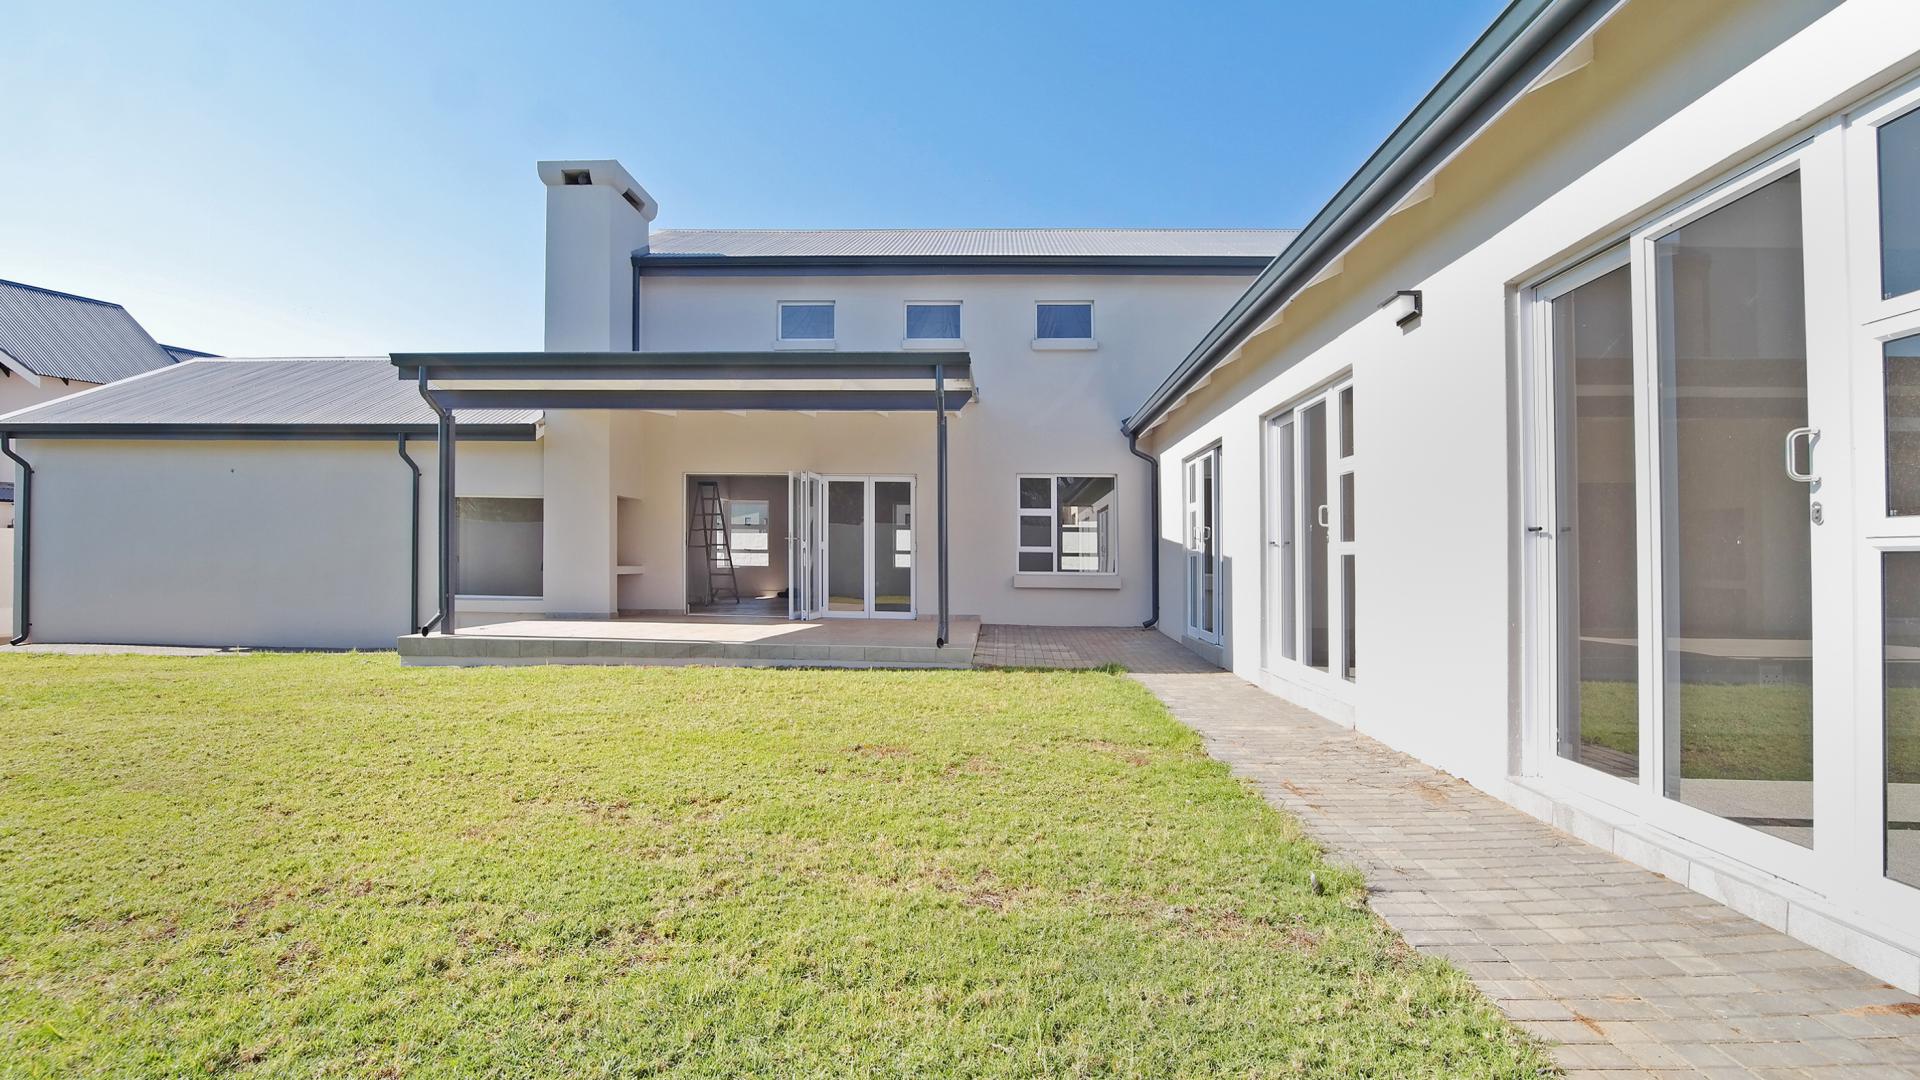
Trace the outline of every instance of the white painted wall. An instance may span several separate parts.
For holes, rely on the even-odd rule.
[[[1324,712],[1348,715],[1359,729],[1506,798],[1530,798],[1508,779],[1520,769],[1520,450],[1516,297],[1519,289],[1623,236],[1627,230],[1787,142],[1817,122],[1920,69],[1920,7],[1891,0],[1674,5],[1635,0],[1598,32],[1592,64],[1529,95],[1437,176],[1433,198],[1391,218],[1345,256],[1341,274],[1308,290],[1151,436],[1166,479],[1167,610],[1180,611],[1178,504],[1181,461],[1213,442],[1224,447],[1222,545],[1229,593],[1225,658],[1235,673]],[[1349,370],[1356,390],[1359,678],[1334,708],[1290,672],[1262,670],[1263,419]],[[1920,937],[1853,910],[1848,886],[1819,899],[1801,936],[1813,941],[1840,916],[1915,949]],[[1426,315],[1404,332],[1375,307],[1399,288],[1422,290]],[[1872,970],[1915,970],[1898,959]]]
[[[781,299],[835,300],[837,348],[844,351],[900,351],[907,300],[957,300],[981,398],[953,419],[949,430],[953,611],[1006,623],[1117,625],[1141,622],[1148,613],[1148,467],[1129,453],[1118,424],[1244,287],[1250,275],[1007,275],[646,276],[641,293],[646,350],[765,350],[773,346],[777,304]],[[918,483],[921,611],[932,612],[934,532],[934,422],[930,414],[637,414],[623,419],[642,435],[639,468],[648,512],[647,559],[663,571],[632,587],[640,608],[679,610],[684,569],[684,476],[689,473],[811,471],[914,476]],[[1014,588],[1018,474],[1099,474],[1118,478],[1117,588]],[[1083,352],[1033,349],[1035,301],[1094,300],[1097,349]],[[549,444],[561,447],[550,420]]]
[[[266,647],[387,648],[407,629],[408,470],[389,441],[343,442],[26,440],[19,447],[34,467],[32,629],[34,641]],[[495,495],[539,495],[538,444],[473,443],[460,447],[461,491]],[[422,469],[421,619],[433,613],[434,450],[422,439],[409,447]]]

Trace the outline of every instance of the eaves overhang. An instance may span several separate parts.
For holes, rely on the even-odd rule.
[[[771,352],[602,352],[396,353],[390,358],[400,380],[419,381],[441,406],[452,409],[640,409],[710,411],[959,411],[976,396],[968,352]]]
[[[1552,67],[1558,59],[1627,0],[1514,0],[1281,254],[1277,256],[1162,383],[1122,425],[1124,433],[1136,436],[1153,426],[1255,330],[1336,264],[1343,254]]]

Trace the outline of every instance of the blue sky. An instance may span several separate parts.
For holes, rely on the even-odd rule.
[[[239,355],[375,353],[392,350],[539,348],[544,202],[533,162],[550,157],[617,157],[659,201],[658,227],[1300,226],[1498,13],[1503,0],[1345,0],[1341,3],[831,3],[324,4],[31,4],[12,9],[0,95],[0,276],[122,302],[162,341]]]

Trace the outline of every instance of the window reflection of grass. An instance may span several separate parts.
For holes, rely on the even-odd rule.
[[[1700,684],[1681,688],[1683,777],[1764,780],[1810,780],[1812,731],[1807,722],[1811,689],[1801,684]],[[1631,754],[1637,749],[1636,685],[1625,682],[1587,681],[1581,685],[1582,742]],[[1889,697],[1887,742],[1891,782],[1920,784],[1920,689],[1895,689]]]

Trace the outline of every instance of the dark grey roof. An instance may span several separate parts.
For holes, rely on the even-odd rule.
[[[1272,257],[1285,247],[1298,230],[1270,229],[981,228],[977,229],[862,229],[838,230],[728,229],[681,229],[656,231],[651,237],[647,255],[746,257],[1099,257]]]
[[[1427,173],[1469,141],[1562,55],[1625,0],[1514,0],[1307,225],[1298,239],[1273,260],[1153,393],[1122,425],[1129,434],[1144,431],[1180,401],[1241,339],[1313,282],[1317,274],[1406,197]]]
[[[398,379],[386,356],[359,358],[194,359],[146,375],[75,394],[0,417],[0,431],[26,435],[91,435],[136,437],[147,434],[364,437],[433,431],[436,420],[413,384]],[[541,414],[535,410],[474,410],[459,413],[461,434],[531,438]]]
[[[111,382],[176,363],[173,356],[157,343],[120,305],[0,279],[0,351],[34,375],[93,383]]]
[[[191,359],[215,357],[217,354],[176,346],[163,344],[161,347],[177,361],[183,361]]]

